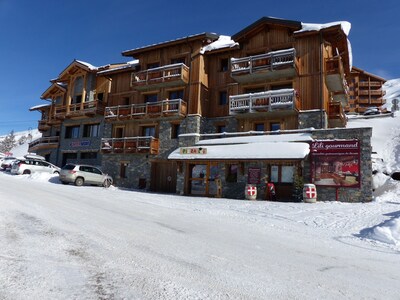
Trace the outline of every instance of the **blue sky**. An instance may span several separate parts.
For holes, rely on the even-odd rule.
[[[268,16],[310,23],[326,23],[336,21],[348,21],[353,25],[349,36],[353,50],[353,64],[358,67],[387,79],[400,78],[400,64],[399,45],[400,23],[399,19],[400,3],[396,0],[383,1],[338,0],[334,1],[302,0],[270,1],[266,0],[230,1],[206,0],[200,1],[184,1],[172,0],[166,1],[96,0],[39,0],[0,0],[0,61],[2,69],[0,73],[0,135],[8,134],[11,130],[22,131],[37,127],[37,121],[40,117],[40,112],[29,112],[29,107],[47,103],[39,97],[50,85],[49,80],[54,78],[75,59],[86,61],[96,66],[130,60],[121,56],[122,51],[203,32],[212,32],[225,35],[232,35],[264,16]]]

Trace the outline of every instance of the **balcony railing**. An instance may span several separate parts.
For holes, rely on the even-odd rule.
[[[158,154],[159,150],[159,139],[155,138],[151,136],[140,136],[136,137],[114,138],[102,138],[101,143],[101,149],[103,153],[137,153]]]
[[[293,89],[282,89],[280,90],[274,90],[256,93],[252,93],[233,96],[230,96],[229,101],[229,111],[230,115],[233,115],[241,113],[246,113],[269,112],[280,110],[294,110],[299,108],[299,98],[297,92]]]
[[[165,86],[176,86],[186,84],[189,82],[189,67],[182,63],[177,64],[173,64],[155,68],[149,69],[135,73],[131,73],[131,86],[137,89],[145,89],[150,86],[154,87]]]
[[[57,148],[59,144],[59,136],[52,136],[48,137],[42,137],[35,140],[30,143],[29,144],[28,148],[28,152],[34,152],[38,150],[39,149],[44,149]]]
[[[91,117],[97,114],[104,114],[104,107],[102,101],[88,101],[74,104],[66,105],[55,105],[55,117],[58,119],[70,118],[86,116]]]
[[[250,80],[256,80],[275,79],[281,77],[286,77],[295,76],[297,69],[297,61],[294,47],[289,49],[281,50],[258,55],[240,58],[231,58],[231,76],[236,80],[240,82],[246,82]]]
[[[108,107],[106,107],[105,112],[105,119],[109,121],[130,119],[134,119],[154,117],[182,116],[185,116],[187,112],[187,106],[186,102],[181,99],[175,99],[171,100],[165,100],[157,102],[149,102],[142,104],[123,105]]]
[[[359,87],[381,87],[382,85],[382,83],[378,81],[361,81],[359,82],[358,83]]]
[[[386,93],[381,89],[377,89],[379,90],[359,90],[358,94],[361,95],[367,95],[378,96],[382,96]]]

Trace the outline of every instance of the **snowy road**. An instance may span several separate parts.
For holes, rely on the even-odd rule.
[[[384,214],[400,212],[399,202],[382,205],[378,203],[363,204],[321,203],[316,204],[256,202],[172,196],[94,187],[80,187],[59,185],[54,177],[48,182],[30,179],[25,176],[12,176],[0,173],[0,299],[339,299],[399,299],[400,265],[400,253],[397,246],[391,247],[357,236],[364,229],[380,223],[389,218]]]

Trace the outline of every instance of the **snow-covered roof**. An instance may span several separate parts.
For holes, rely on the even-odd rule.
[[[269,142],[267,143],[286,142],[308,142],[313,141],[312,136],[311,138],[311,133],[295,133],[291,134],[255,135],[250,136],[230,137],[213,139],[209,139],[200,141],[195,145],[217,145],[217,144],[221,145],[234,144],[257,143],[264,143]]]
[[[337,22],[323,23],[325,24],[309,23],[301,23],[302,25],[302,29],[294,32],[297,33],[309,31],[319,31],[327,28],[334,27],[340,25],[344,33],[348,36],[351,28],[351,23],[347,21],[335,21]]]
[[[179,38],[172,40],[153,44],[128,50],[123,51],[122,54],[124,56],[131,56],[135,54],[135,52],[140,51],[147,50],[147,49],[159,46],[165,46],[163,45],[168,44],[195,39],[200,38],[204,36],[213,39],[213,40],[218,38],[220,36],[219,35],[215,33],[203,32],[203,33],[191,35],[185,37]]]
[[[137,60],[134,60],[127,62],[121,66],[115,68],[111,68],[103,71],[98,72],[97,74],[101,75],[102,74],[111,73],[113,72],[122,70],[131,68],[139,64],[139,60],[135,59]]]
[[[82,61],[78,60],[74,60],[77,62],[85,66],[91,70],[95,71],[96,70],[99,68],[92,65],[89,63]]]
[[[31,111],[38,110],[42,108],[49,107],[52,105],[50,104],[44,104],[40,105],[37,105],[30,108],[29,111]]]
[[[240,160],[263,159],[282,159],[299,160],[303,159],[308,155],[310,150],[308,143],[271,142],[265,142],[261,143],[240,144],[228,145],[211,145],[202,147],[203,153],[181,154],[181,149],[179,148],[174,151],[169,155],[168,159],[177,160]]]
[[[238,43],[233,40],[232,40],[230,36],[221,35],[217,40],[204,47],[200,50],[200,53],[203,54],[210,51],[227,48],[231,48],[237,46],[239,46],[239,43]]]

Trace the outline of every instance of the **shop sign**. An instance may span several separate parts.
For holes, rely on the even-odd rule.
[[[203,154],[201,155],[207,154],[207,148],[199,147],[181,147],[180,150],[180,154]]]
[[[258,184],[260,183],[261,173],[261,169],[259,168],[248,168],[248,184]]]
[[[312,182],[316,185],[339,187],[360,187],[360,144],[359,140],[326,140],[321,141],[315,141],[311,143],[311,154]]]
[[[70,147],[85,147],[90,146],[90,141],[88,140],[84,140],[80,141],[74,141],[70,143]]]

